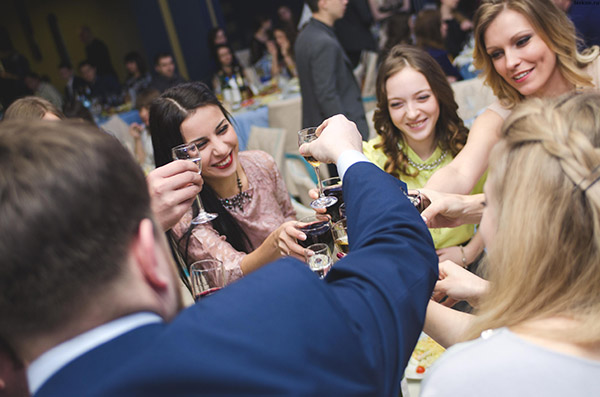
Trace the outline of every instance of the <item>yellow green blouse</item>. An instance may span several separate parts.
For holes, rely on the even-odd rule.
[[[447,228],[429,229],[433,239],[436,249],[465,244],[474,235],[474,225],[463,225],[455,228]],[[418,189],[424,186],[433,173],[450,163],[454,158],[449,152],[438,166],[430,170],[420,170],[416,177],[404,176],[400,179],[407,184],[408,189]],[[374,146],[381,143],[381,137],[378,136],[367,142],[363,142],[363,151],[366,157],[377,166],[383,169],[387,158],[382,148],[376,149]],[[417,164],[426,163],[431,163],[440,158],[443,152],[441,148],[437,147],[433,154],[425,161],[421,160],[415,152],[408,146],[404,149],[402,149],[411,160]],[[470,194],[482,193],[486,175],[485,173]],[[408,167],[409,171],[413,172],[417,170],[409,164]]]

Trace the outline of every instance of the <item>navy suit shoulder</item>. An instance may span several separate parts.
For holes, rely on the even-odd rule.
[[[431,238],[417,211],[403,195],[401,182],[367,162],[351,166],[344,177],[344,195],[349,217],[350,254],[335,265],[325,280],[320,280],[304,263],[291,258],[281,259],[258,270],[184,311],[168,324],[144,328],[145,343],[124,343],[131,333],[122,336],[93,350],[62,370],[52,379],[61,379],[64,390],[73,390],[68,382],[70,377],[88,374],[82,394],[95,396],[248,394],[253,395],[337,395],[352,396],[397,395],[402,373],[422,327],[427,303],[437,276],[437,259]],[[112,370],[104,371],[111,364]]]

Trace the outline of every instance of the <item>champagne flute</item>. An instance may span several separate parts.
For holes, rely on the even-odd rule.
[[[305,254],[306,262],[310,269],[317,274],[320,278],[324,278],[329,271],[332,265],[331,251],[327,245],[328,244],[318,243],[309,246]]]
[[[225,270],[222,262],[214,259],[207,259],[195,262],[190,267],[190,276],[194,298],[197,301],[208,296],[224,287],[226,283]]]
[[[319,194],[319,198],[311,202],[311,207],[316,209],[319,208],[326,208],[334,204],[338,201],[336,197],[332,196],[325,196],[323,193],[319,168],[320,162],[312,156],[304,156],[307,162],[313,166],[317,176],[317,185]],[[304,143],[310,143],[317,138],[316,131],[317,127],[310,127],[300,130],[298,133],[298,143],[300,147]]]
[[[176,146],[177,147],[172,148],[172,156],[174,160],[180,159],[185,160],[192,160],[198,167],[200,175],[201,173],[202,166],[201,161],[200,148],[197,147],[196,143],[189,143]],[[218,215],[218,214],[206,212],[201,201],[199,193],[196,197],[196,202],[199,208],[199,214],[190,222],[193,224],[202,224],[214,220]]]

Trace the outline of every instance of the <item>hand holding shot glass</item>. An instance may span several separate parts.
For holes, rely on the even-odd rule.
[[[310,203],[311,207],[316,208],[326,208],[332,206],[337,202],[337,198],[333,196],[324,196],[321,184],[321,180],[319,167],[321,162],[314,157],[309,155],[304,157],[308,163],[312,165],[317,176],[317,185],[319,192],[319,197]],[[300,130],[298,133],[298,145],[301,146],[302,144],[312,142],[318,138],[316,131],[317,131],[317,127],[311,127]]]
[[[183,144],[172,148],[172,156],[174,160],[180,159],[183,160],[192,160],[198,167],[200,175],[202,170],[200,150],[196,143]],[[196,201],[199,208],[199,214],[190,222],[193,224],[202,224],[213,220],[219,215],[214,213],[209,213],[205,211],[199,194],[196,197]]]

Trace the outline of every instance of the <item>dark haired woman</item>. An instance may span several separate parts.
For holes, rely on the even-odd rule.
[[[404,181],[410,190],[422,188],[433,173],[450,162],[463,147],[467,139],[468,131],[457,113],[457,105],[454,99],[453,92],[441,68],[432,57],[422,50],[409,45],[399,45],[392,48],[381,64],[376,83],[377,109],[374,115],[374,125],[379,136],[364,144],[364,153],[369,159],[381,168]],[[479,237],[473,238],[469,244],[463,247],[474,235],[474,225],[464,225],[457,228],[430,229],[440,260],[449,259],[465,267],[475,261],[482,251],[483,246]],[[482,190],[483,180],[474,191],[479,194]]]
[[[126,54],[124,58],[124,62],[127,72],[127,78],[125,84],[126,93],[129,97],[133,106],[136,106],[136,98],[139,93],[148,87],[151,81],[151,76],[147,69],[145,61],[138,52],[133,51]]]
[[[150,129],[153,141],[156,166],[161,166],[171,161],[171,148],[180,144],[194,142],[201,148],[203,187],[201,198],[206,210],[220,215],[210,223],[192,225],[190,221],[198,210],[195,206],[172,228],[171,232],[185,261],[189,264],[201,259],[216,258],[223,262],[228,274],[229,283],[283,255],[291,255],[302,258],[303,248],[297,244],[296,239],[305,239],[304,235],[295,228],[295,215],[287,190],[274,161],[268,154],[260,151],[247,151],[239,153],[238,139],[227,112],[209,88],[202,83],[190,82],[170,88],[152,103],[150,111]]]

